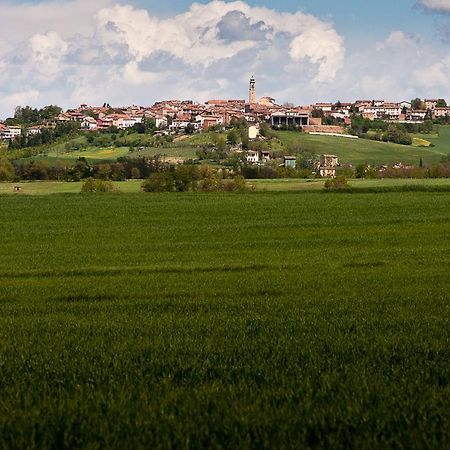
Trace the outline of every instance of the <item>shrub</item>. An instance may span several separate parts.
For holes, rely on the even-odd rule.
[[[349,188],[348,179],[344,176],[339,176],[333,179],[328,179],[325,183],[325,188],[328,190],[332,190],[345,189]]]
[[[225,191],[230,192],[244,192],[248,190],[248,187],[245,178],[241,176],[238,176],[231,180],[224,180],[223,183],[223,187]]]
[[[174,191],[174,178],[172,173],[166,172],[156,173],[151,174],[149,178],[143,183],[142,187],[145,192],[170,192]]]
[[[89,178],[83,183],[81,191],[82,193],[95,192],[112,192],[115,190],[114,186],[112,182],[108,180]]]

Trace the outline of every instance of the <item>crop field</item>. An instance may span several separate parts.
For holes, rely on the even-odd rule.
[[[0,182],[0,195],[12,195],[17,196],[63,194],[77,194],[81,193],[83,182],[48,181],[25,181],[21,182]],[[349,180],[349,186],[354,190],[364,189],[389,190],[401,189],[408,190],[409,187],[425,190],[433,190],[450,191],[450,179],[441,178],[443,179],[353,179]],[[254,180],[247,180],[247,185],[251,190],[258,191],[283,192],[294,191],[324,191],[325,179],[256,179]],[[125,181],[116,181],[112,182],[117,193],[135,193],[142,192],[142,184],[144,180],[129,180]],[[16,187],[20,187],[20,191],[16,191]]]
[[[425,164],[432,164],[439,163],[445,156],[450,154],[450,127],[440,127],[440,134],[443,136],[433,135],[417,135],[417,138],[426,140],[435,144],[435,147],[425,147],[407,146],[391,143],[378,142],[366,139],[350,139],[342,137],[322,136],[309,135],[297,132],[287,131],[278,131],[274,134],[287,146],[298,145],[301,149],[310,151],[317,154],[334,154],[338,156],[342,164],[351,164],[355,165],[365,163],[373,165],[398,163],[399,162],[418,165],[421,157]]]
[[[83,182],[69,182],[47,181],[31,181],[29,182],[18,182],[14,183],[4,182],[0,183],[0,195],[28,196],[58,194],[77,194],[81,193]],[[127,180],[129,181],[117,182],[112,182],[117,192],[124,193],[136,193],[141,191],[143,180]],[[20,191],[18,193],[15,189],[16,187],[20,187]]]
[[[441,179],[357,179],[349,180],[349,187],[356,189],[389,189],[415,187],[420,187],[425,189],[440,188],[450,191],[450,179]],[[248,180],[248,185],[258,191],[317,191],[324,190],[324,179],[259,179],[257,180]]]
[[[0,448],[28,449],[39,448],[225,448],[442,449],[450,447],[450,282],[450,193],[407,193],[330,195],[315,193],[261,193],[243,194],[163,194],[0,196]]]

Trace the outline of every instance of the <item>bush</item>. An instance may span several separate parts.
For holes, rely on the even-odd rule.
[[[328,179],[325,183],[325,188],[328,190],[334,190],[345,189],[349,188],[348,179],[344,176],[339,176],[333,179]]]
[[[142,187],[145,192],[170,192],[174,191],[174,178],[172,174],[168,172],[161,173],[155,173],[151,174],[149,178],[143,183]]]
[[[81,193],[96,192],[111,192],[115,191],[114,185],[111,181],[99,179],[89,178],[83,183]]]
[[[248,187],[245,178],[241,176],[238,176],[231,180],[223,180],[223,189],[228,192],[244,192],[248,190]]]

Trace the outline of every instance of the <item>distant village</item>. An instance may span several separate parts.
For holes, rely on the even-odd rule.
[[[80,131],[97,132],[115,128],[121,130],[126,130],[152,119],[156,125],[156,135],[170,135],[186,132],[203,132],[214,127],[227,126],[235,119],[245,119],[249,128],[249,139],[256,139],[259,134],[260,124],[264,122],[275,128],[300,129],[307,134],[336,135],[349,138],[357,138],[357,136],[346,134],[347,127],[351,125],[352,119],[355,115],[371,121],[379,120],[392,123],[419,124],[429,120],[446,119],[450,118],[450,108],[444,99],[430,99],[394,102],[390,101],[362,99],[350,102],[325,103],[321,102],[306,106],[297,106],[287,103],[280,105],[271,97],[263,97],[258,100],[256,94],[256,79],[252,77],[249,83],[249,99],[215,99],[200,103],[190,100],[166,100],[158,102],[149,107],[137,106],[114,107],[106,103],[101,106],[92,106],[83,104],[74,109],[70,109],[45,122],[24,128],[23,126],[0,123],[0,140],[11,141],[24,135],[29,136],[40,134],[44,128],[55,128],[58,123],[78,123]],[[321,176],[333,176],[338,162],[334,155],[322,155]],[[271,156],[249,150],[247,160],[251,164],[258,164]],[[295,166],[295,158],[285,160],[286,167]]]
[[[271,97],[256,98],[256,83],[253,76],[250,81],[248,100],[210,100],[202,104],[191,100],[166,100],[158,102],[149,107],[138,106],[112,107],[106,103],[101,106],[91,106],[83,104],[76,108],[63,112],[49,122],[30,127],[26,131],[27,135],[39,134],[43,128],[55,126],[59,122],[79,122],[81,131],[101,131],[113,127],[120,129],[127,129],[147,119],[153,119],[160,133],[173,133],[185,130],[188,126],[197,131],[203,131],[217,125],[227,126],[233,118],[238,119],[244,118],[251,126],[265,121],[275,127],[301,127],[306,132],[343,133],[343,127],[322,124],[324,118],[332,118],[344,125],[351,125],[351,114],[357,114],[368,120],[382,120],[400,123],[423,123],[427,118],[432,120],[450,117],[450,108],[444,99],[430,99],[411,101],[392,102],[383,100],[357,100],[353,102],[317,103],[306,106],[297,106],[287,103],[280,105]],[[0,123],[0,139],[9,140],[21,135],[23,131],[22,127]]]

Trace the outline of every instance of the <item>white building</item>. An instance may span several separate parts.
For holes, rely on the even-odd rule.
[[[321,157],[319,167],[320,176],[322,177],[331,178],[335,178],[336,176],[336,170],[338,166],[338,157],[335,155],[321,155]]]
[[[251,164],[259,164],[260,159],[259,158],[259,152],[250,150],[247,154],[247,162]]]
[[[260,134],[258,126],[252,125],[248,128],[249,139],[256,139],[259,135]]]
[[[92,131],[93,130],[97,130],[98,126],[97,120],[91,117],[87,116],[82,120],[81,125],[81,129],[84,130]]]
[[[22,135],[22,131],[21,127],[17,126],[7,126],[1,133],[1,138],[7,140],[11,140],[16,138]]]
[[[33,126],[35,127],[29,127],[27,130],[27,136],[29,136],[41,134],[41,128],[37,126]]]

